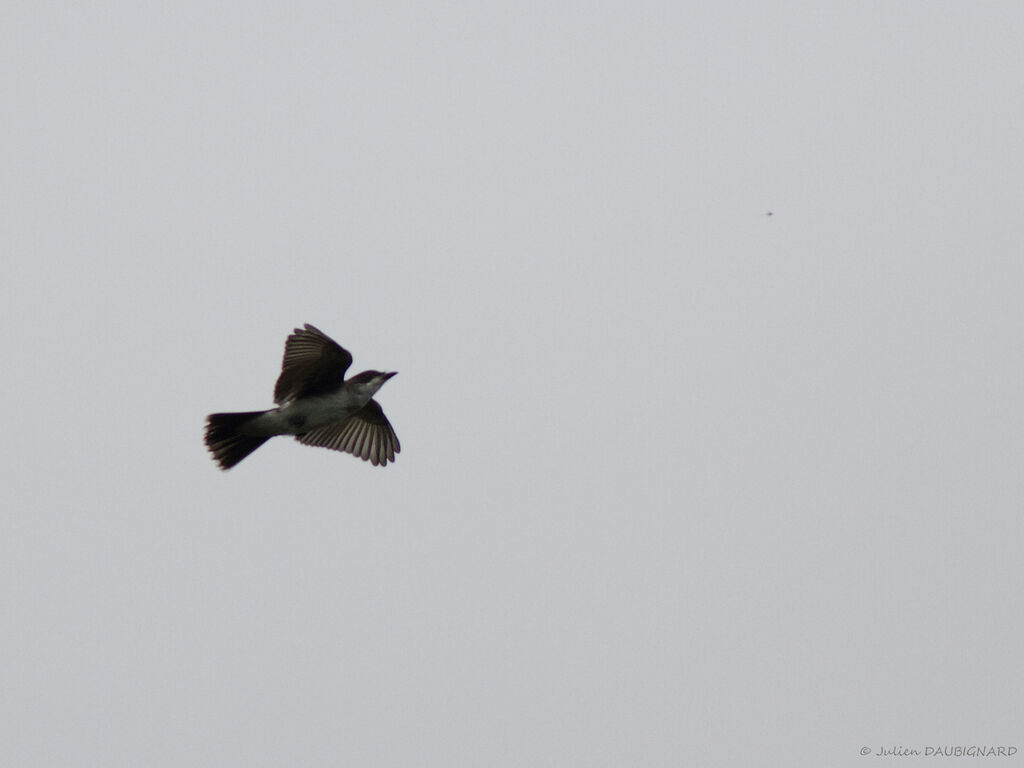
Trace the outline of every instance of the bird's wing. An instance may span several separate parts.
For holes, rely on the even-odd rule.
[[[343,382],[345,372],[353,362],[351,354],[315,327],[306,323],[303,329],[295,329],[286,342],[281,373],[275,386],[274,401],[278,404],[303,397],[322,394],[336,390]]]
[[[322,447],[349,453],[371,463],[375,466],[395,462],[395,454],[400,453],[400,443],[391,425],[377,402],[371,399],[367,405],[345,420],[316,429],[295,437],[299,442],[306,445]]]

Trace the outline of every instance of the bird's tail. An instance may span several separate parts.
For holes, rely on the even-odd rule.
[[[244,425],[253,418],[260,415],[266,411],[227,413],[210,414],[207,418],[205,437],[206,445],[221,469],[226,470],[237,464],[268,440],[270,436],[255,436],[244,434],[241,430]]]

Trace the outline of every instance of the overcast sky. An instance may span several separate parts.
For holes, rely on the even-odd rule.
[[[1024,565],[1024,301],[1024,4],[1007,2],[463,2],[45,3],[11,0],[0,9],[4,455],[0,496],[0,764],[7,766],[851,766],[933,764],[926,747],[1017,747],[992,765],[1024,763]],[[206,413],[269,408],[286,335],[308,321],[353,352],[354,368],[400,371],[377,395],[403,444],[396,464],[377,469],[350,456],[277,438],[224,474],[201,443]],[[861,756],[883,748],[920,749],[919,757]]]

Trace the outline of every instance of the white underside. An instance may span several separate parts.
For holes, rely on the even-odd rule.
[[[260,435],[289,435],[300,434],[344,420],[363,407],[372,398],[369,393],[353,393],[346,390],[340,393],[318,397],[309,397],[286,403],[280,407],[266,412],[246,424],[244,430],[245,434]]]

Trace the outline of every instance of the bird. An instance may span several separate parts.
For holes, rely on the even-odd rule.
[[[263,411],[210,414],[206,419],[205,444],[222,471],[234,467],[273,436],[292,435],[301,443],[349,453],[376,466],[384,466],[400,452],[400,441],[381,407],[373,397],[383,384],[398,373],[367,370],[346,380],[344,376],[352,361],[352,355],[316,327],[305,323],[303,328],[296,328],[286,340],[281,372],[274,389],[274,402],[278,407]]]

